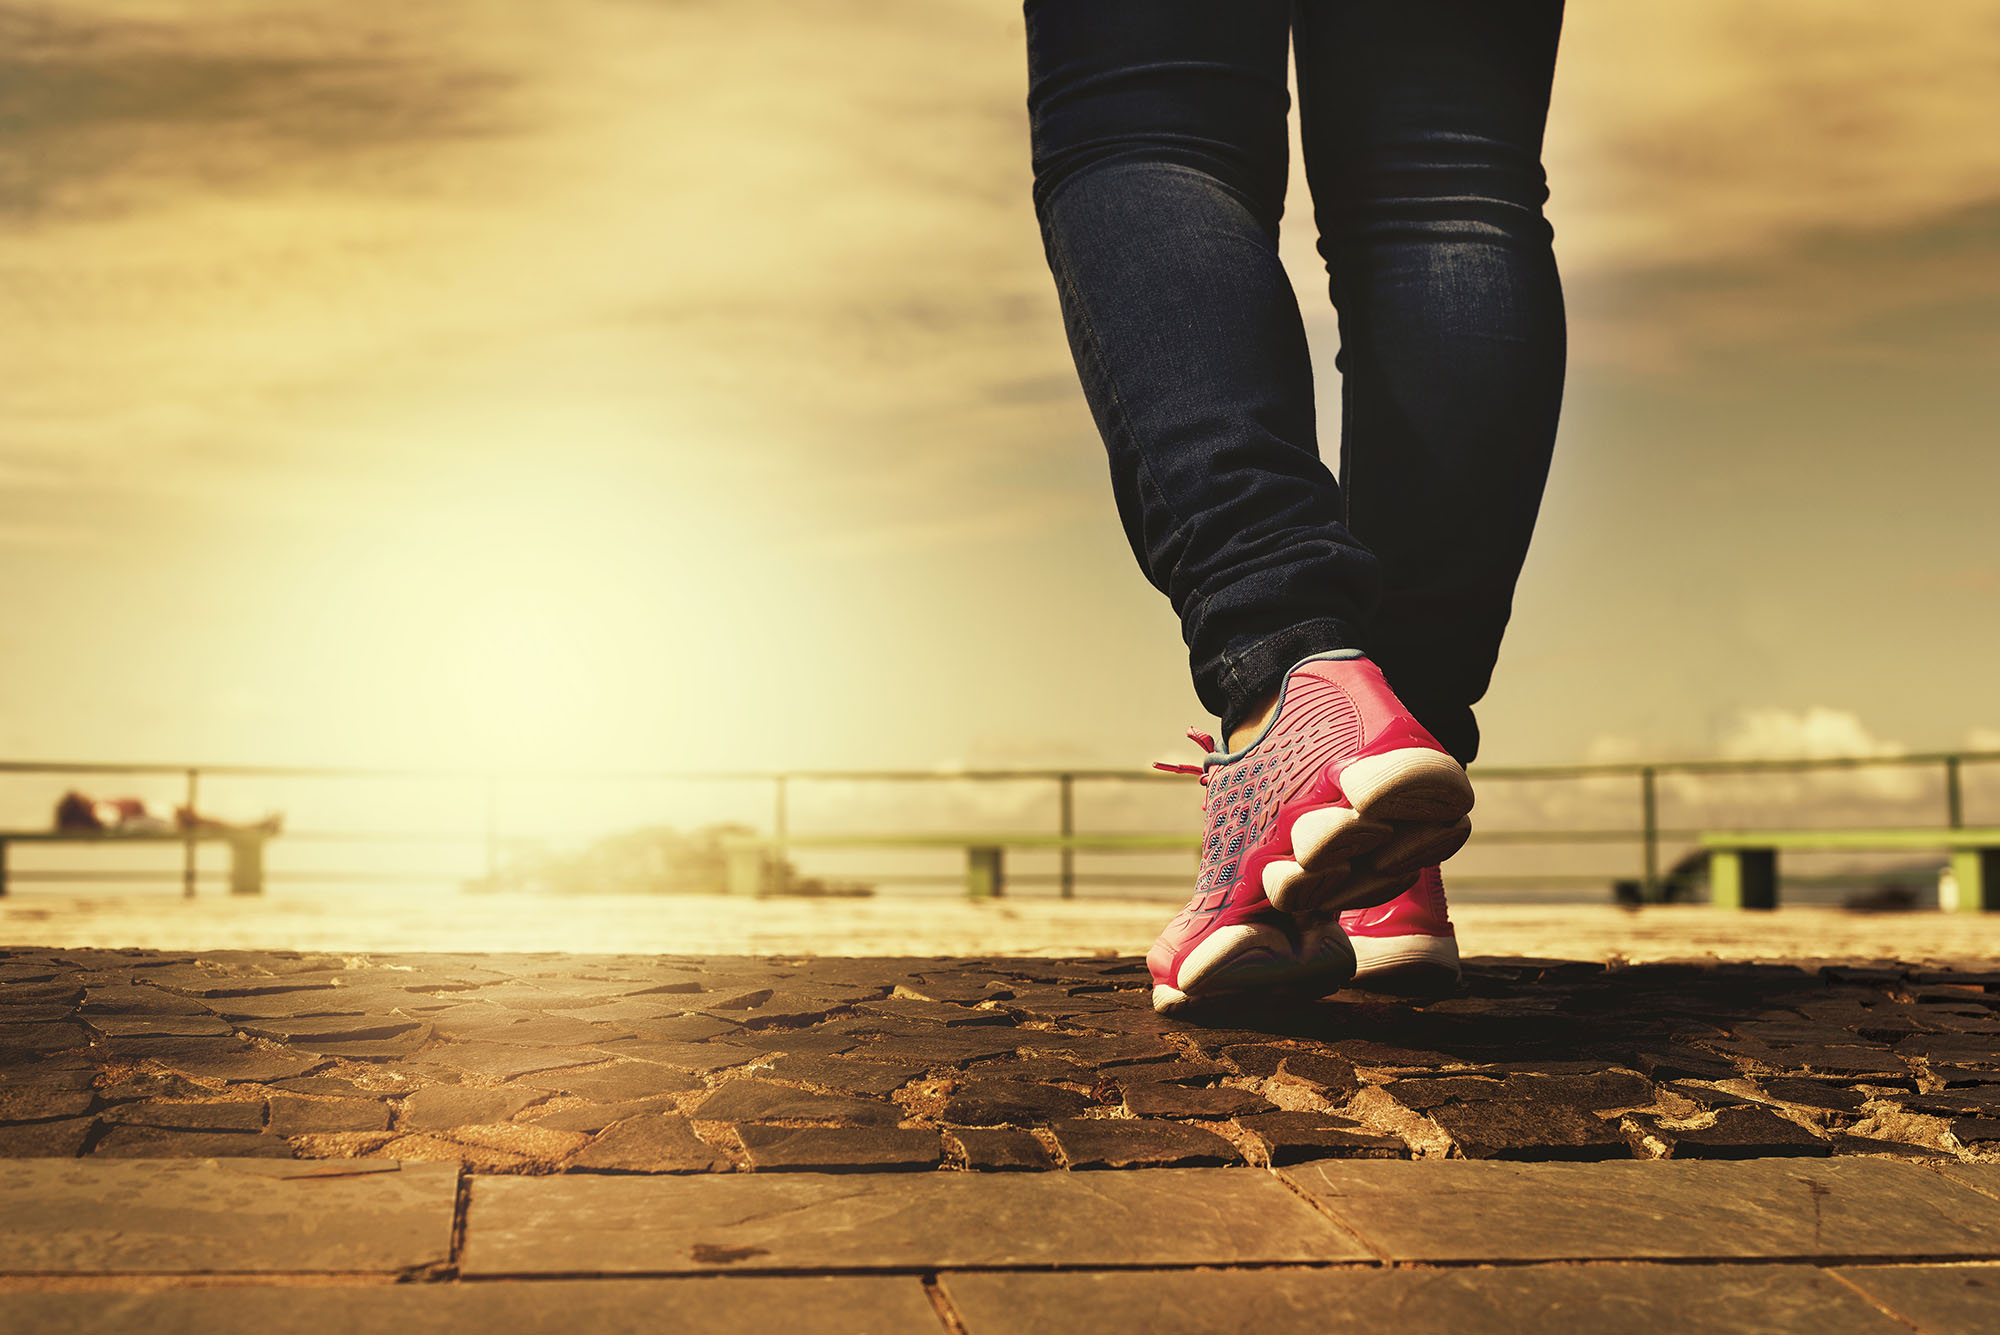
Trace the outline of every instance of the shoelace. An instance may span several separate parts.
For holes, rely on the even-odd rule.
[[[1152,767],[1163,772],[1195,776],[1205,788],[1208,782],[1208,767],[1204,765],[1190,765],[1161,762],[1153,762]],[[1201,747],[1207,753],[1215,753],[1215,743],[1212,735],[1191,727],[1186,734],[1189,739]]]

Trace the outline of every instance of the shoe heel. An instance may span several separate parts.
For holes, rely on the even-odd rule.
[[[1447,754],[1425,748],[1401,748],[1354,760],[1339,773],[1340,787],[1357,813],[1369,820],[1452,825],[1470,812],[1474,799],[1471,784],[1462,767]]]

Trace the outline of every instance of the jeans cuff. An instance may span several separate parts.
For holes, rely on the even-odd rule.
[[[1203,704],[1221,719],[1222,741],[1278,692],[1287,671],[1304,657],[1332,650],[1358,648],[1356,628],[1336,618],[1320,618],[1302,622],[1261,638],[1244,638],[1230,645],[1208,663],[1197,665],[1196,687]]]

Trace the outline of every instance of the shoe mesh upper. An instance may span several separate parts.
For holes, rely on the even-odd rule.
[[[1360,712],[1341,685],[1302,671],[1289,679],[1278,719],[1247,755],[1226,765],[1211,766],[1206,772],[1206,831],[1195,897],[1202,911],[1217,911],[1226,903],[1244,854],[1269,837],[1280,806],[1301,794],[1327,763],[1353,753],[1362,741],[1363,724]]]

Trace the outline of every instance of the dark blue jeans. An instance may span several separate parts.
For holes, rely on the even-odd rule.
[[[1472,707],[1489,683],[1548,472],[1563,384],[1566,333],[1539,158],[1561,18],[1561,0],[1026,0],[1035,203],[1082,385],[1108,450],[1116,502],[1135,555],[1180,616],[1199,696],[1229,730],[1255,712],[1298,658],[1334,647],[1367,650],[1420,721],[1463,761],[1478,749]],[[1339,484],[1319,456],[1307,337],[1276,246],[1287,178],[1287,34],[1295,45],[1304,157],[1339,327],[1343,395]]]

